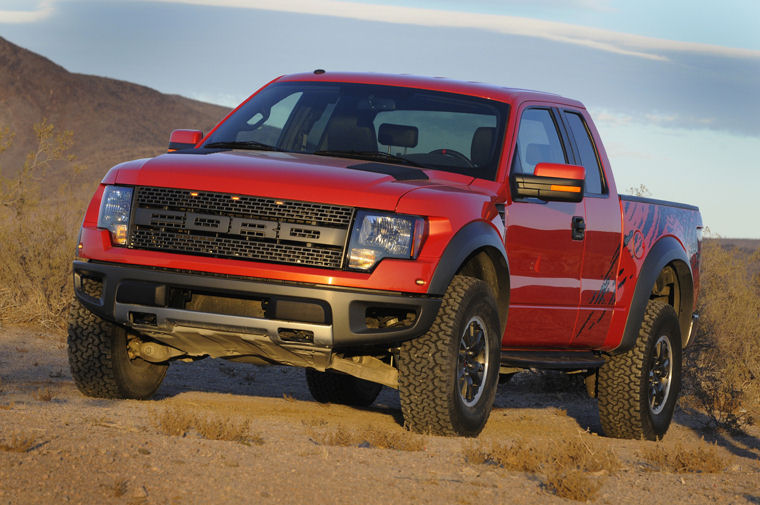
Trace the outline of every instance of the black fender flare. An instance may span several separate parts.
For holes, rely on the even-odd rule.
[[[630,350],[635,344],[644,314],[652,291],[659,275],[665,267],[672,264],[675,270],[679,281],[680,295],[680,307],[674,307],[679,316],[679,324],[683,338],[690,327],[693,305],[693,278],[689,260],[683,247],[673,236],[666,236],[657,241],[646,256],[639,273],[621,341],[619,345],[610,352],[614,354],[619,354]]]
[[[506,317],[509,301],[509,266],[504,243],[501,237],[492,225],[484,221],[474,221],[461,228],[450,240],[441,257],[428,287],[427,294],[433,296],[443,296],[452,279],[464,264],[471,258],[481,251],[485,251],[495,265],[498,274],[500,266],[503,271],[504,278],[498,279],[499,285],[497,296],[497,302],[499,306],[502,329],[506,324]]]

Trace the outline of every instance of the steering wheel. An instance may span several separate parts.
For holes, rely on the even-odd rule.
[[[427,153],[433,155],[435,154],[452,157],[465,163],[467,167],[473,168],[475,166],[470,159],[466,156],[460,152],[452,149],[436,149]]]

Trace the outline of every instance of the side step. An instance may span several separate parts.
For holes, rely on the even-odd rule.
[[[568,351],[508,351],[501,354],[501,367],[524,368],[553,369],[558,370],[567,370],[588,369],[597,368],[603,365],[606,361],[604,357],[590,352]]]

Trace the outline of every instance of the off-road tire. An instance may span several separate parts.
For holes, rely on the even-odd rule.
[[[483,281],[470,277],[457,275],[453,279],[444,296],[437,316],[428,332],[417,338],[403,343],[400,349],[398,362],[400,400],[405,426],[412,431],[437,435],[477,436],[483,428],[490,414],[498,382],[501,339],[498,312],[489,286]],[[480,387],[481,394],[466,401],[460,391],[459,375],[461,363],[460,346],[465,332],[474,320],[482,329],[484,344],[482,356],[487,362]]]
[[[373,403],[382,389],[383,385],[340,373],[322,372],[306,368],[305,375],[309,391],[315,400],[321,403],[333,403],[361,407],[367,407]]]
[[[127,333],[125,329],[97,317],[74,299],[70,308],[68,324],[68,357],[72,375],[79,390],[87,396],[103,398],[128,399],[146,399],[151,397],[159,387],[167,371],[168,364],[154,364],[138,358],[130,359],[127,349]]]
[[[599,369],[597,387],[599,416],[604,434],[616,438],[657,440],[662,438],[670,424],[680,389],[682,348],[680,331],[677,316],[672,306],[657,300],[650,300],[647,306],[635,346],[627,352],[614,356]],[[661,367],[656,365],[663,362],[654,355],[659,353],[657,345],[661,338],[665,338],[670,349],[671,375],[667,392],[660,401],[655,399],[656,404],[654,410],[650,405],[652,398],[650,383],[650,372],[653,381]]]

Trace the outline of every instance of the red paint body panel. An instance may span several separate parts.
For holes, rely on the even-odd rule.
[[[675,236],[688,256],[695,286],[694,306],[698,289],[699,240],[696,231],[702,225],[698,210],[619,200],[605,149],[591,118],[580,102],[551,94],[435,78],[374,74],[330,73],[283,76],[271,82],[309,81],[361,83],[415,88],[468,95],[506,103],[511,108],[501,149],[495,182],[447,172],[423,169],[427,179],[399,180],[388,174],[348,168],[365,161],[285,152],[231,151],[203,154],[171,154],[119,164],[108,172],[89,205],[83,224],[81,257],[104,262],[137,265],[318,285],[335,286],[425,295],[454,235],[473,223],[486,223],[488,232],[499,237],[501,251],[508,263],[511,286],[509,312],[502,346],[506,349],[575,349],[612,350],[620,344],[636,282],[648,251],[661,237]],[[425,217],[428,232],[418,257],[414,260],[384,259],[369,273],[111,247],[108,232],[96,228],[100,202],[105,184],[164,187],[313,202],[386,211]],[[552,108],[558,116],[566,110],[582,114],[594,142],[606,189],[606,195],[585,197],[581,203],[525,201],[512,200],[509,179],[521,115],[528,107]],[[585,169],[579,166],[538,163],[536,174],[580,180]],[[198,143],[197,133],[177,131],[172,136],[173,142]],[[575,217],[585,220],[585,238],[573,239],[571,227]]]
[[[180,129],[172,131],[170,138],[170,143],[191,144],[195,146],[200,142],[203,137],[203,133],[199,130],[193,130]]]
[[[509,255],[511,287],[510,310],[503,345],[510,348],[555,347],[564,347],[570,342],[577,315],[580,292],[580,279],[583,257],[583,242],[572,240],[570,227],[573,216],[583,215],[583,203],[549,202],[513,202],[508,210],[506,247]]]
[[[535,168],[533,175],[545,177],[573,179],[584,179],[585,170],[582,166],[558,164],[554,163],[539,163]]]
[[[622,201],[624,235],[621,244],[620,264],[617,277],[616,308],[615,315],[612,319],[610,327],[602,349],[614,349],[619,343],[642,267],[648,254],[657,242],[667,237],[672,237],[683,247],[689,262],[688,266],[693,282],[693,298],[690,302],[691,310],[696,312],[699,287],[699,270],[701,246],[701,235],[693,231],[703,228],[701,217],[696,209],[651,202]]]

